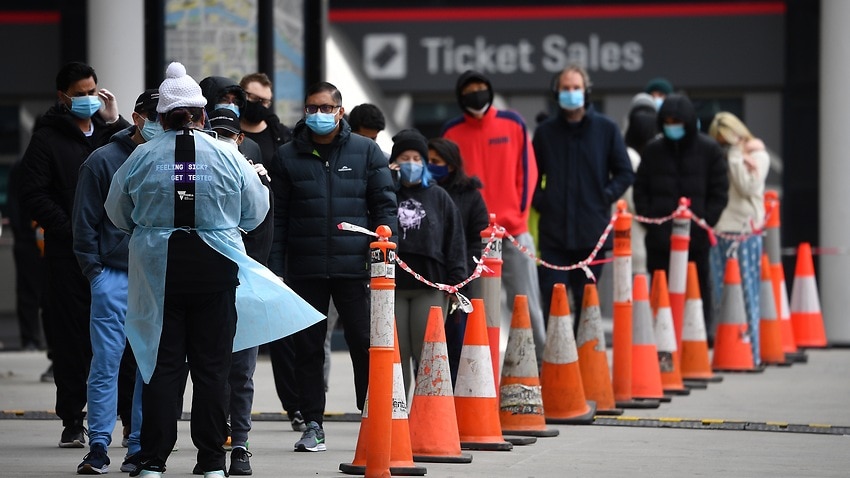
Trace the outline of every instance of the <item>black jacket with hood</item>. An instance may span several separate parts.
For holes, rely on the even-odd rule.
[[[661,132],[668,117],[684,123],[686,134],[681,140],[674,141],[661,134],[644,146],[633,191],[636,211],[639,215],[655,218],[667,216],[677,208],[680,197],[690,198],[690,209],[711,226],[715,225],[727,203],[728,191],[727,163],[721,147],[709,136],[698,131],[696,113],[689,99],[683,95],[674,94],[666,97],[658,115],[658,128]],[[659,225],[646,224],[646,249],[662,252],[669,250],[672,221]],[[695,251],[705,251],[710,247],[707,232],[692,222],[690,229],[691,233],[690,250]]]
[[[277,274],[286,278],[311,279],[343,278],[362,279],[369,278],[371,236],[339,229],[337,225],[342,222],[348,222],[374,231],[379,225],[386,225],[397,233],[397,201],[393,182],[386,157],[374,141],[352,133],[347,121],[341,119],[339,132],[332,142],[328,158],[320,157],[312,140],[312,133],[302,118],[294,128],[293,140],[280,147],[269,169],[275,204],[274,217],[274,239],[268,267]]]
[[[229,78],[217,76],[211,76],[203,79],[199,84],[201,88],[202,94],[208,101],[205,107],[207,114],[207,118],[211,117],[216,108],[218,99],[229,93],[233,93],[239,102],[238,105],[244,105],[246,101],[246,94],[240,85]],[[253,140],[246,136],[238,148],[239,150],[246,158],[255,163],[263,163],[263,157],[259,145]],[[205,129],[211,129],[208,120]]]
[[[98,112],[91,119],[95,129],[89,138],[80,129],[75,119],[64,104],[57,104],[49,109],[35,124],[33,135],[22,159],[20,198],[22,207],[43,227],[45,236],[45,257],[51,257],[73,259],[71,218],[80,166],[94,150],[108,142],[112,135],[130,125],[122,116],[113,124],[107,125]]]

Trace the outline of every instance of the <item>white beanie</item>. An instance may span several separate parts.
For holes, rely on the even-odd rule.
[[[172,62],[168,67],[166,71],[166,78],[161,84],[159,88],[159,99],[156,110],[159,113],[165,113],[177,107],[204,107],[207,103],[206,99],[202,94],[201,88],[193,78],[187,75],[184,65],[178,62]]]

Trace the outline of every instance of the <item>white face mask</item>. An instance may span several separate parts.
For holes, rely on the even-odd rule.
[[[238,148],[238,144],[236,140],[232,138],[226,137],[222,135],[218,135],[218,139],[223,142],[231,144],[236,147]]]
[[[490,106],[490,103],[486,103],[482,108],[478,109],[474,109],[467,107],[466,110],[473,115],[478,116],[482,115],[487,111]]]

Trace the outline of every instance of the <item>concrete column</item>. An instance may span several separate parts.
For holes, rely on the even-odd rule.
[[[820,114],[819,118],[820,170],[820,230],[821,246],[850,247],[850,213],[848,189],[850,178],[850,136],[847,132],[847,113],[850,109],[850,95],[846,94],[850,82],[850,63],[847,59],[846,49],[850,42],[850,30],[846,26],[846,19],[850,18],[850,3],[845,0],[821,0]],[[847,292],[850,278],[850,255],[845,254],[839,255],[822,255],[819,259],[819,289],[827,336],[829,343],[850,344],[850,296]],[[784,133],[794,135],[790,130]]]
[[[144,89],[144,50],[145,46],[144,27],[144,0],[89,0],[87,16],[88,23],[89,63],[98,74],[98,87],[108,89],[116,96],[121,114],[126,120],[131,121],[131,115],[136,98]]]

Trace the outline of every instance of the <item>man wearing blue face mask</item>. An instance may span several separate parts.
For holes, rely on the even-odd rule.
[[[214,117],[213,112],[218,109],[227,109],[233,112],[239,118],[241,109],[246,105],[247,95],[241,86],[232,79],[219,76],[209,76],[200,81],[199,85],[203,95],[207,101],[205,108],[207,113],[207,118]],[[254,164],[263,164],[264,158],[259,143],[245,136],[238,147],[239,152]],[[213,130],[207,120],[205,130]]]
[[[569,66],[557,76],[553,85],[560,111],[539,125],[535,133],[533,144],[538,164],[539,178],[532,204],[540,213],[539,228],[539,241],[542,259],[556,265],[569,265],[587,259],[610,220],[612,205],[634,181],[634,173],[619,129],[614,121],[596,111],[587,99],[590,82],[587,72],[579,66]],[[574,301],[575,329],[579,322],[584,286],[589,280],[582,270],[564,271],[540,268],[540,281],[542,305],[547,318],[554,284],[563,283],[570,287]],[[601,264],[590,267],[598,281],[602,269]],[[605,251],[613,247],[610,236],[601,250]]]
[[[369,139],[352,133],[349,125],[343,118],[342,95],[333,84],[321,82],[309,87],[305,100],[305,117],[294,126],[292,141],[280,147],[269,168],[274,196],[274,238],[268,264],[270,269],[285,280],[288,285],[321,313],[327,315],[331,296],[337,308],[352,361],[357,405],[361,410],[364,405],[368,380],[368,350],[370,341],[369,236],[338,230],[337,225],[344,221],[375,231],[378,225],[386,225],[397,232],[397,207],[395,191],[387,160],[377,144]],[[325,437],[322,425],[325,403],[323,372],[327,319],[292,335],[296,381],[299,387],[296,410],[300,410],[307,427],[294,449],[299,452],[326,451]],[[270,348],[280,345],[279,340],[269,344]]]
[[[89,329],[90,295],[89,285],[78,264],[72,248],[72,213],[80,166],[95,149],[107,143],[112,135],[129,126],[128,122],[119,116],[116,98],[105,89],[98,89],[96,73],[91,66],[75,61],[62,67],[56,76],[57,102],[36,122],[33,135],[23,157],[20,190],[20,203],[44,229],[45,251],[48,281],[44,307],[51,312],[45,315],[44,329],[54,365],[54,378],[56,386],[56,413],[62,420],[64,428],[59,443],[60,447],[82,448],[85,442],[83,420],[85,416],[87,371],[92,358],[92,353]]]
[[[118,401],[119,363],[131,371],[121,374],[122,379],[129,378],[128,390],[133,390],[135,381],[135,361],[129,351],[125,354],[126,337],[124,327],[127,305],[129,236],[115,227],[105,214],[104,203],[113,175],[138,145],[142,144],[163,131],[157,119],[156,107],[159,97],[158,89],[148,89],[138,97],[132,115],[133,125],[113,135],[109,143],[93,152],[80,168],[72,217],[73,247],[79,265],[90,284],[91,298],[90,328],[92,355],[87,388],[88,406],[88,430],[90,452],[78,466],[77,471],[82,474],[106,473],[110,462],[107,453],[116,420],[115,412]],[[141,418],[141,399],[133,405],[133,417],[136,422]],[[139,451],[138,435],[127,451],[129,457]],[[140,423],[134,423],[136,430],[140,430]],[[131,426],[131,421],[126,421],[125,427]]]
[[[658,129],[663,133],[647,143],[642,152],[633,192],[636,213],[649,217],[665,217],[677,208],[680,197],[690,198],[690,209],[712,227],[716,224],[727,203],[728,195],[727,163],[723,151],[714,139],[698,130],[696,112],[690,100],[685,95],[671,94],[666,97],[658,113],[657,121]],[[709,264],[710,239],[705,230],[692,224],[690,230],[689,261],[696,262],[699,278],[701,295],[703,300],[706,329],[711,334],[712,313],[711,286]],[[650,274],[657,269],[667,271],[669,264],[671,228],[673,224],[669,221],[660,225],[647,224],[645,242],[647,253],[647,268]]]

